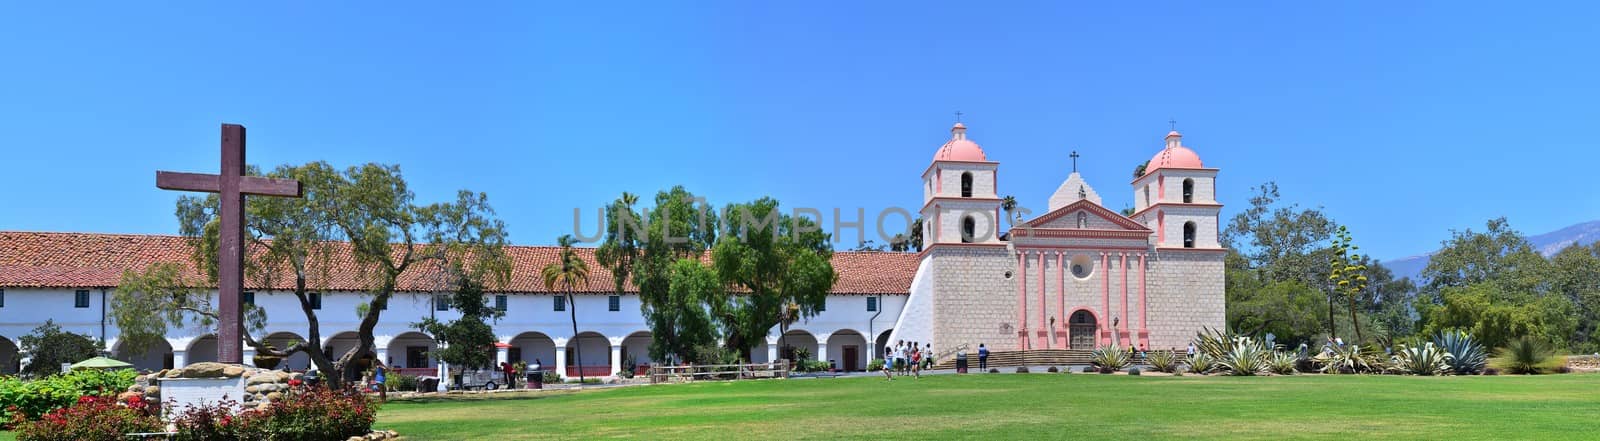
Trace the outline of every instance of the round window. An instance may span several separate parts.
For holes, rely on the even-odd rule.
[[[1076,255],[1071,258],[1070,263],[1070,269],[1073,277],[1081,280],[1089,278],[1093,274],[1094,268],[1094,264],[1092,258],[1088,255]]]

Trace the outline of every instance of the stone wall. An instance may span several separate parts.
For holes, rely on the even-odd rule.
[[[1211,251],[1181,251],[1161,250],[1150,262],[1147,297],[1149,302],[1151,348],[1184,348],[1203,327],[1223,329],[1226,319],[1225,310],[1224,253]]]
[[[935,296],[933,300],[934,344],[936,348],[954,348],[965,343],[974,351],[981,342],[994,350],[1017,350],[1016,281],[1006,275],[1016,270],[1015,256],[1005,247],[943,247],[929,250],[926,259],[930,259]]]
[[[211,362],[194,363],[184,368],[162,370],[151,374],[137,376],[128,390],[119,396],[119,400],[125,401],[131,395],[139,395],[147,402],[164,402],[162,396],[162,390],[159,381],[163,379],[186,379],[245,378],[244,397],[229,397],[248,407],[264,408],[281,396],[282,392],[288,389],[290,380],[297,380],[301,378],[301,373],[292,373]]]

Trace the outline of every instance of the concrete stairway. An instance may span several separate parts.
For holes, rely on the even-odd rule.
[[[1032,366],[1050,366],[1087,365],[1091,362],[1090,350],[1080,349],[1039,349],[1022,351],[991,351],[987,365],[992,368],[1003,367]],[[956,360],[951,356],[942,359],[935,365],[935,369],[954,369]],[[969,369],[976,369],[978,365],[977,352],[969,349]],[[1143,360],[1135,356],[1134,364],[1142,364]]]

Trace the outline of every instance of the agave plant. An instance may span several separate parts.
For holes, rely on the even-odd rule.
[[[1173,351],[1165,350],[1158,350],[1147,353],[1146,357],[1146,361],[1155,371],[1167,373],[1172,373],[1176,372],[1180,364],[1179,359]]]
[[[1362,373],[1383,370],[1385,366],[1379,355],[1360,345],[1349,345],[1345,346],[1329,345],[1314,358],[1321,364],[1323,373]]]
[[[1272,373],[1280,375],[1291,375],[1295,373],[1299,359],[1298,355],[1291,352],[1273,351],[1267,361],[1268,369]]]
[[[1214,329],[1206,326],[1197,335],[1194,342],[1198,353],[1203,353],[1215,360],[1219,360],[1231,352],[1239,336],[1231,331]]]
[[[1268,358],[1272,353],[1263,344],[1247,337],[1238,337],[1231,343],[1229,350],[1218,362],[1218,367],[1226,371],[1229,375],[1242,376],[1253,376],[1266,371],[1268,367]]]
[[[1470,334],[1462,331],[1446,331],[1434,336],[1433,343],[1440,349],[1451,354],[1450,367],[1452,372],[1459,375],[1476,374],[1482,371],[1487,365],[1487,353],[1483,346],[1473,339]]]
[[[1500,352],[1499,356],[1495,361],[1496,367],[1509,374],[1537,374],[1544,373],[1564,364],[1564,360],[1559,357],[1554,357],[1551,348],[1542,341],[1534,338],[1525,336],[1519,339],[1513,340]]]
[[[1400,349],[1392,356],[1393,367],[1396,371],[1407,374],[1428,376],[1435,375],[1442,375],[1450,373],[1450,361],[1454,358],[1452,354],[1435,346],[1431,341],[1420,345],[1401,345]]]
[[[1103,373],[1110,373],[1123,369],[1129,365],[1131,357],[1128,351],[1115,346],[1107,346],[1094,349],[1091,352],[1091,364]]]
[[[1191,372],[1199,374],[1205,374],[1217,368],[1217,360],[1203,352],[1198,352],[1192,356],[1188,357],[1187,363]]]

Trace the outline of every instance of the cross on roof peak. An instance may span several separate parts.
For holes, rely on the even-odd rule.
[[[1072,170],[1075,174],[1077,171],[1077,160],[1080,156],[1078,152],[1075,150],[1069,155],[1072,159]]]
[[[963,114],[963,112],[959,111],[954,112],[956,119],[957,123],[961,123],[962,122],[961,118]]]

